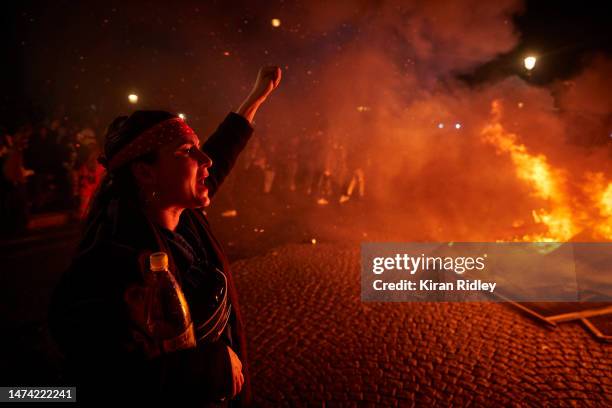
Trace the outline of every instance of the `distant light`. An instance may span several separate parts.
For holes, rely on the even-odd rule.
[[[519,108],[523,108],[524,107],[524,103],[522,102],[518,102],[518,106]]]
[[[281,24],[281,20],[277,18],[273,18],[271,21],[271,25],[276,28],[280,26]]]
[[[228,51],[224,51],[223,54],[225,56],[230,56],[230,52]]]
[[[134,94],[129,94],[128,97],[129,102],[133,104],[136,104],[138,101],[138,95]]]
[[[438,123],[437,127],[440,129],[443,129],[444,127],[444,123]]]
[[[314,237],[313,239],[312,237],[311,242],[313,245],[317,243],[317,241]]]
[[[524,65],[527,70],[531,70],[535,67],[536,63],[537,60],[535,56],[529,56],[525,58],[524,59]]]
[[[233,209],[231,210],[227,210],[221,213],[221,216],[224,217],[235,217],[238,215],[237,210]]]
[[[365,112],[370,110],[371,108],[368,106],[357,106],[356,110],[359,112]]]
[[[456,129],[461,129],[462,125],[460,123],[456,123],[455,126]]]
[[[186,115],[182,113],[179,113],[178,116],[180,119],[185,120],[186,120]]]

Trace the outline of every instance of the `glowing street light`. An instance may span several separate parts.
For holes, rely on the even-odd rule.
[[[179,112],[178,117],[184,121],[186,120],[186,115],[184,113],[180,113]]]
[[[535,56],[526,56],[528,57],[524,58],[524,65],[527,70],[530,71],[535,67],[536,63],[537,60]]]
[[[138,95],[134,94],[129,94],[128,97],[128,101],[133,104],[136,104],[138,101]]]
[[[461,129],[462,126],[461,123],[456,123],[455,126],[456,129]]]
[[[271,25],[276,28],[278,28],[281,24],[281,20],[277,18],[273,18],[271,21]]]

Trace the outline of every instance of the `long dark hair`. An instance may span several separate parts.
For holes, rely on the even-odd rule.
[[[139,188],[131,170],[131,164],[136,162],[155,163],[157,159],[157,151],[153,151],[136,158],[118,169],[111,171],[107,171],[90,202],[84,222],[81,241],[78,248],[79,252],[90,246],[95,238],[97,227],[106,219],[108,207],[114,199],[126,204],[140,207]],[[166,120],[178,116],[166,111],[136,111],[132,115],[117,117],[109,126],[106,133],[103,154],[99,160],[105,166],[112,157],[144,131],[157,124]]]

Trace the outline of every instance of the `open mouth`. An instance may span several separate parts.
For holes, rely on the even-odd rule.
[[[197,186],[204,189],[208,191],[207,185],[206,184],[206,180],[209,175],[208,171],[205,170],[207,169],[203,169],[203,171],[199,171],[197,175]]]
[[[198,179],[197,184],[198,187],[205,190],[206,191],[208,191],[208,188],[206,184],[206,177]]]

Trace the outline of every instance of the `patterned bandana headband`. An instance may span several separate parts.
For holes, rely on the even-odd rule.
[[[177,140],[181,136],[186,134],[190,135],[195,133],[185,122],[183,119],[176,117],[161,122],[148,129],[139,135],[115,154],[107,164],[108,171],[113,171],[121,167],[125,164],[160,147]]]

